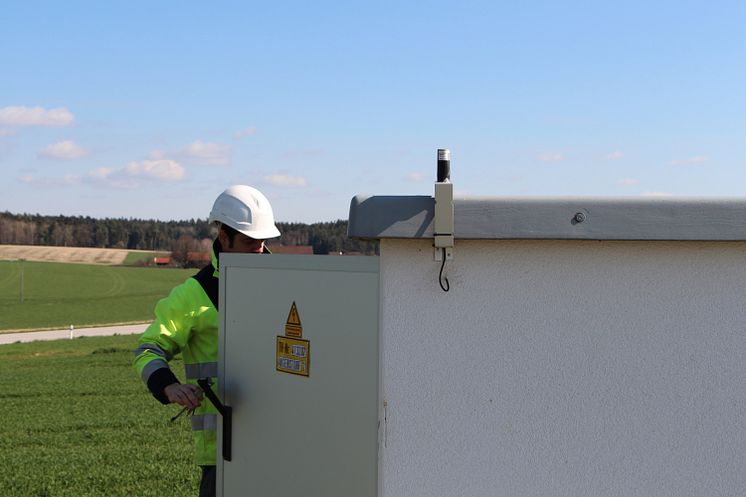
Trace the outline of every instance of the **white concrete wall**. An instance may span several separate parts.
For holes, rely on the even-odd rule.
[[[381,244],[382,340],[382,396],[388,403],[381,456],[379,495],[386,497],[589,496],[659,497],[746,496],[746,244],[691,242],[500,241],[456,241],[455,260],[445,265],[452,290],[445,294],[437,283],[440,264],[434,262],[429,240],[383,240]]]

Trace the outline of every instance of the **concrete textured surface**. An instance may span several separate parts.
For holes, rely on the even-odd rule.
[[[443,292],[438,283],[439,262],[433,262],[432,240],[385,240],[381,241],[382,353],[383,438],[380,455],[380,495],[385,497],[422,496],[598,497],[746,495],[746,333],[746,244],[695,242],[508,241],[456,241],[453,260],[444,265],[451,291]]]

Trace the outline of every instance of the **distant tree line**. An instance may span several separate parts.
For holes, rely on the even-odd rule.
[[[204,251],[216,234],[216,229],[205,220],[195,219],[176,221],[165,221],[134,219],[97,219],[86,216],[49,216],[0,212],[0,244],[89,247],[178,252],[185,254],[190,251]],[[378,253],[378,242],[354,240],[347,238],[347,220],[309,224],[297,223],[277,223],[282,235],[279,239],[272,240],[270,245],[312,245],[314,254],[342,253],[358,253],[370,255]]]

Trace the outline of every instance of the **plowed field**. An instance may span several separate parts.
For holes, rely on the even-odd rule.
[[[62,247],[40,246],[6,245],[0,245],[0,260],[15,260],[24,259],[29,261],[50,262],[80,263],[87,264],[117,265],[122,264],[129,253],[138,251],[120,249]]]

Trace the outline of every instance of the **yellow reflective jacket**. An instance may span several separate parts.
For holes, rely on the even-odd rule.
[[[155,319],[142,335],[135,353],[134,367],[155,398],[165,404],[170,403],[162,391],[165,387],[178,381],[168,364],[173,357],[181,352],[185,367],[185,378],[188,383],[197,384],[197,379],[208,378],[212,381],[213,390],[217,392],[218,358],[218,313],[217,306],[218,286],[217,253],[219,249],[219,244],[213,249],[212,263],[173,289],[169,296],[159,301],[155,308]],[[196,409],[191,417],[191,423],[195,445],[195,460],[198,465],[216,465],[216,446],[217,410],[205,396],[200,407]]]

